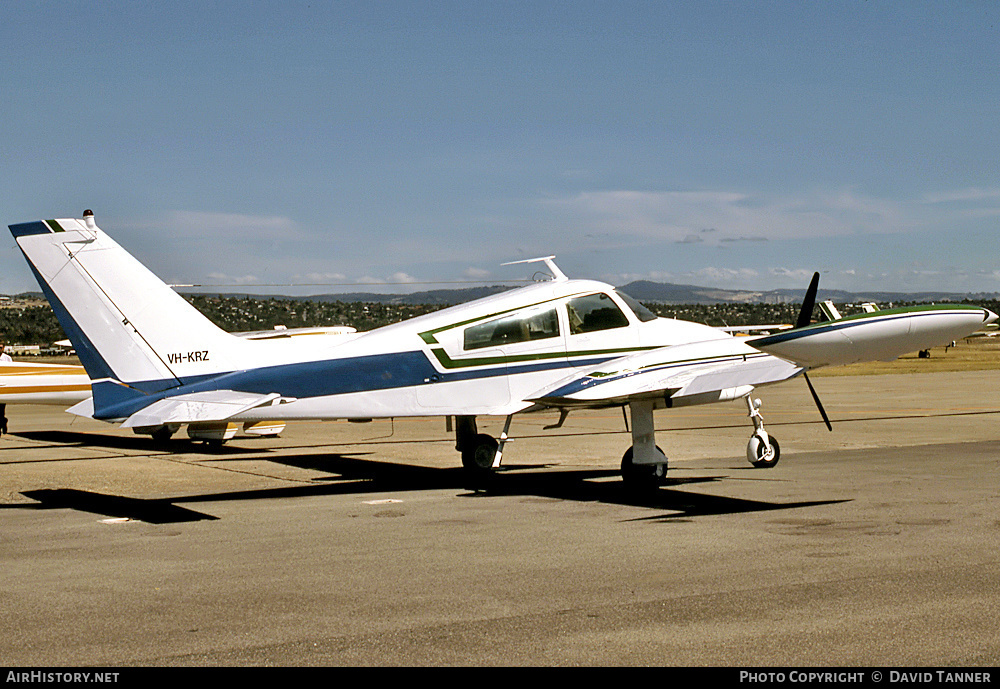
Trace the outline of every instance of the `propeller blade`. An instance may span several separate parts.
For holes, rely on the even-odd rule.
[[[813,276],[804,298],[803,304],[796,325],[797,328],[808,326],[810,323],[815,305],[815,301],[818,289],[818,284],[820,276],[819,272],[815,272]]]
[[[833,432],[832,426],[827,414],[807,374],[803,372],[803,376],[808,386],[809,390],[820,413],[829,431]]]

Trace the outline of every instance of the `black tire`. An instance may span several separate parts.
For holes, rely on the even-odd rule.
[[[175,431],[168,425],[162,425],[151,434],[153,440],[159,443],[165,442],[169,440]]]
[[[621,475],[627,488],[637,490],[648,490],[656,488],[666,483],[667,467],[666,461],[661,465],[636,465],[633,461],[633,447],[630,447],[623,456],[621,466]],[[657,450],[663,454],[661,449],[657,446]]]
[[[769,441],[774,451],[773,457],[764,460],[763,456],[765,448],[762,444],[758,446],[758,452],[757,450],[758,459],[750,463],[755,467],[760,468],[773,468],[778,462],[780,458],[780,446],[775,437],[769,435]]]
[[[477,473],[492,472],[492,467],[499,444],[497,440],[487,434],[477,434],[470,446],[462,451],[462,463],[464,468]]]

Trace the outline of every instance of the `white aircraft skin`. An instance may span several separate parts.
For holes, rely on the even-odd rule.
[[[25,362],[0,362],[0,404],[58,404],[66,406],[80,402],[91,396],[91,380],[82,366]]]
[[[745,398],[754,426],[747,457],[757,466],[772,466],[778,460],[778,445],[763,427],[758,402],[749,397],[755,386],[777,383],[819,366],[887,358],[956,340],[997,319],[991,311],[973,306],[916,307],[868,314],[758,337],[738,338],[704,324],[658,318],[602,282],[567,279],[549,257],[544,259],[555,278],[367,332],[320,338],[244,339],[220,330],[98,228],[91,213],[80,219],[45,220],[9,226],[93,382],[94,397],[74,411],[136,429],[186,423],[202,424],[305,419],[361,419],[414,416],[458,416],[456,434],[464,465],[475,471],[498,467],[512,414],[544,408],[630,407],[633,446],[623,459],[623,475],[635,485],[654,485],[662,479],[668,460],[655,444],[653,409]],[[476,432],[476,415],[508,417],[501,442]]]

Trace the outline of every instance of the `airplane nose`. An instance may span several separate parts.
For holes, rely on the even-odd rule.
[[[985,313],[984,324],[992,324],[998,320],[998,315],[988,309],[984,309]]]

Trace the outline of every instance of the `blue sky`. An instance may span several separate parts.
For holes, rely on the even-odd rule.
[[[733,288],[803,287],[818,269],[826,288],[1000,292],[1000,4],[993,2],[283,2],[17,2],[5,7],[0,25],[0,203],[4,225],[41,218],[74,217],[92,207],[100,226],[168,282],[213,285],[311,285],[303,288],[263,287],[263,292],[306,293],[427,288],[429,282],[526,278],[530,269],[500,263],[554,253],[564,273],[621,284],[639,278]],[[37,289],[11,238],[0,255],[0,293]]]

